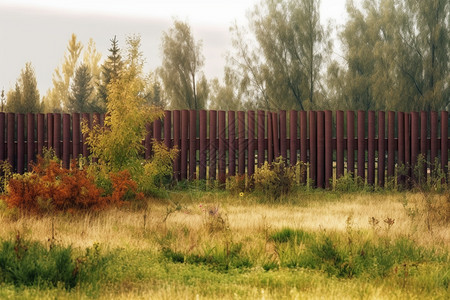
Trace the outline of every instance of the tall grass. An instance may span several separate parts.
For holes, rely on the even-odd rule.
[[[448,224],[436,221],[431,232],[420,217],[422,198],[420,193],[364,193],[302,192],[289,197],[286,204],[260,203],[258,199],[246,194],[230,196],[225,193],[194,190],[188,192],[172,192],[169,200],[152,200],[135,207],[116,208],[94,214],[45,216],[41,217],[0,215],[0,238],[4,241],[13,241],[18,231],[25,240],[40,244],[44,256],[53,244],[63,249],[71,249],[67,261],[76,266],[78,260],[91,267],[82,269],[76,282],[68,285],[73,289],[62,288],[61,283],[49,284],[43,289],[33,283],[30,287],[12,288],[14,282],[5,280],[0,290],[0,298],[12,294],[19,298],[91,297],[108,298],[242,298],[313,298],[328,297],[389,299],[394,297],[433,298],[445,298],[449,295],[450,269],[449,251],[450,235]],[[408,207],[414,206],[418,211],[414,218]]]

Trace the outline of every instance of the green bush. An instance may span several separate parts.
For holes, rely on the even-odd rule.
[[[288,167],[284,158],[280,156],[275,161],[269,164],[265,161],[264,165],[257,169],[253,177],[255,189],[256,191],[261,193],[270,199],[276,200],[283,196],[287,195],[292,192],[295,185],[295,173],[293,167]]]
[[[274,241],[276,243],[287,243],[289,242],[294,243],[298,245],[302,243],[308,243],[313,239],[312,235],[302,230],[296,230],[289,228],[284,228],[279,231],[275,232],[270,236],[270,240]]]
[[[72,257],[72,249],[69,247],[63,247],[56,245],[48,249],[38,242],[32,242],[23,240],[18,233],[14,241],[5,241],[1,243],[0,258],[0,282],[13,284],[16,286],[20,286],[24,285],[28,286],[35,285],[52,287],[56,287],[62,285],[67,289],[73,288],[77,283],[79,278],[76,264]]]

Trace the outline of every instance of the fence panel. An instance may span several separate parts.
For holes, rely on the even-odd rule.
[[[282,111],[278,113],[261,111],[235,112],[195,110],[171,111],[165,110],[163,120],[158,119],[147,125],[148,132],[143,143],[145,147],[144,158],[151,158],[152,140],[163,141],[168,148],[176,147],[180,150],[173,167],[175,180],[218,179],[223,185],[228,177],[237,174],[250,176],[255,172],[256,164],[260,166],[266,161],[271,162],[281,154],[292,167],[299,160],[308,166],[309,170],[301,174],[300,181],[305,184],[308,172],[313,185],[320,188],[331,188],[332,178],[344,176],[346,163],[346,171],[367,180],[368,185],[386,186],[386,178],[392,180],[396,175],[398,183],[411,185],[413,181],[424,180],[439,166],[448,177],[448,112],[387,112],[387,125],[385,112],[367,111],[358,111],[356,120],[354,111],[336,111],[334,125],[332,111]],[[63,166],[69,168],[71,159],[90,154],[85,135],[81,131],[81,120],[90,128],[96,124],[104,126],[104,114],[30,114],[0,113],[0,159],[9,161],[15,172],[21,173],[30,169],[30,165],[45,147],[53,148],[57,156],[62,159]],[[418,171],[417,166],[419,153],[430,163]],[[357,153],[357,168],[355,173],[355,149]]]

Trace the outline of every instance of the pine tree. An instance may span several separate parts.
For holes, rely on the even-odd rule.
[[[24,113],[28,113],[30,112],[35,113],[41,111],[40,97],[39,92],[37,89],[37,83],[34,70],[30,62],[28,62],[22,70],[20,76],[15,85],[15,89],[10,91],[7,96],[7,112]]]
[[[92,79],[88,66],[83,63],[76,71],[74,80],[71,86],[71,92],[68,103],[67,108],[68,113],[78,112],[80,113],[91,112],[95,110],[93,102],[92,95],[94,89],[91,83]]]
[[[123,68],[123,62],[122,58],[120,54],[120,50],[116,36],[111,40],[111,48],[107,50],[110,52],[106,60],[101,67],[101,71],[100,80],[98,86],[98,93],[99,101],[106,110],[106,106],[108,95],[108,86],[112,80],[117,79],[120,73]]]

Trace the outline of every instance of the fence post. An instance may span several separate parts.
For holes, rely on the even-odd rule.
[[[210,147],[209,166],[209,179],[211,180],[215,180],[216,178],[216,150],[217,122],[217,111],[213,110],[209,111],[210,117],[209,124],[210,132],[209,130],[210,137],[209,142],[210,140]]]
[[[78,159],[78,158],[80,154],[80,143],[81,133],[80,128],[80,114],[78,113],[73,113],[72,116],[72,136],[73,134],[72,141],[72,151],[73,159]]]
[[[53,149],[53,127],[54,129],[53,114],[51,113],[47,113],[47,144],[46,142],[47,149]]]
[[[53,147],[55,151],[57,157],[60,159],[62,158],[61,147],[61,114],[57,113],[56,112],[53,116],[54,123],[53,140]]]
[[[432,111],[431,114],[431,142],[430,140],[431,145],[430,156],[431,170],[432,174],[433,172],[437,166],[436,165],[436,161],[438,153],[438,138],[437,140],[438,134],[438,114],[436,111]]]
[[[228,111],[228,175],[231,176],[235,176],[236,172],[236,130],[235,111]]]
[[[30,171],[32,162],[35,160],[35,114],[33,113],[28,113],[27,116],[27,171]]]
[[[333,183],[329,182],[332,180],[333,176],[333,144],[332,135],[333,131],[332,127],[333,123],[332,116],[332,112],[328,110],[326,111],[325,112],[325,187],[327,188],[331,188]]]
[[[385,112],[379,110],[378,115],[378,167],[377,165],[378,173],[378,186],[383,187],[385,183],[385,148],[386,150],[385,143]]]
[[[222,187],[225,185],[226,181],[226,128],[226,115],[225,111],[218,111],[218,135],[219,139],[218,160],[218,177],[219,183]]]
[[[189,177],[187,177],[187,173],[188,165],[187,167],[188,159],[188,143],[189,115],[189,111],[187,110],[182,110],[181,113],[181,164],[180,168],[181,180],[185,180]]]
[[[171,149],[173,147],[171,137],[172,124],[171,115],[171,111],[169,110],[165,110],[164,113],[164,119],[163,123],[164,129],[164,144],[167,149]]]
[[[274,156],[274,150],[273,143],[274,145],[273,139],[272,120],[272,114],[271,112],[267,112],[267,161],[269,164],[273,162]]]
[[[245,175],[245,150],[246,146],[245,139],[245,114],[243,111],[239,111],[238,114],[238,167],[238,173],[240,176]]]
[[[376,149],[375,140],[375,129],[376,125],[375,118],[375,112],[373,111],[369,111],[368,114],[368,129],[367,158],[367,179],[368,185],[374,185],[375,183],[375,147]]]
[[[428,122],[427,117],[427,112],[423,111],[421,111],[420,118],[420,152],[424,159],[424,164],[422,172],[423,174],[423,178],[426,183],[427,179],[428,159],[428,146],[427,131],[428,125],[427,127]]]
[[[358,110],[358,114],[357,127],[358,145],[358,150],[357,173],[358,177],[362,178],[362,179],[364,183],[365,177],[365,124],[365,111]]]
[[[324,122],[325,120],[323,111],[318,111],[317,114],[317,187],[324,188],[325,170],[325,129]]]
[[[17,115],[17,171],[20,175],[24,173],[25,158],[25,148],[24,127],[24,123],[25,121],[24,114],[20,113],[18,114]]]
[[[278,158],[280,155],[280,143],[279,130],[278,117],[278,113],[274,112],[272,112],[272,129],[273,151],[274,159]]]
[[[405,126],[404,124],[405,138],[404,137],[405,145],[405,165],[407,169],[407,173],[408,185],[410,184],[411,172],[411,125],[410,118],[411,120],[411,115],[410,113],[406,113],[404,114],[404,118]]]
[[[338,178],[344,175],[344,115],[343,111],[336,111],[336,178]]]
[[[398,117],[397,121],[398,127],[398,162],[397,166],[400,167],[400,166],[404,167],[405,163],[405,132],[404,127],[405,123],[404,119],[404,113],[402,112],[398,112],[397,117]],[[404,175],[402,174],[398,174],[398,178],[397,180],[399,184],[403,184],[404,182]]]
[[[291,109],[290,114],[289,123],[290,127],[289,134],[290,138],[289,149],[290,164],[291,166],[295,166],[297,162],[297,154],[298,144],[297,137],[298,119],[298,115],[297,111]]]
[[[300,159],[303,164],[303,168],[301,176],[301,183],[305,183],[306,185],[307,179],[307,168],[306,168],[308,160],[307,152],[309,147],[308,146],[308,140],[307,135],[308,131],[307,122],[307,112],[305,111],[300,111]]]
[[[207,114],[205,110],[200,110],[199,115],[199,140],[200,138],[199,145],[200,146],[199,155],[200,162],[199,169],[199,179],[201,180],[205,180],[206,178],[206,171],[207,149]]]
[[[197,133],[197,111],[195,110],[190,110],[189,113],[189,180],[194,180],[198,177],[196,175],[197,159],[196,153],[197,147],[196,148]],[[161,136],[159,136],[160,141],[161,140]],[[158,123],[161,124],[161,122]],[[161,130],[158,131],[161,132]]]
[[[442,180],[448,180],[448,112],[446,111],[442,111],[441,114],[441,164],[444,175],[445,178]]]
[[[314,111],[310,111],[309,114],[310,115],[309,120],[309,139],[310,167],[310,173],[309,171],[311,181],[312,181],[313,186],[317,187],[317,131],[316,112]]]
[[[280,154],[286,161],[287,164],[287,151],[286,142],[287,144],[286,135],[286,112],[285,110],[281,110],[279,113],[279,124],[280,130],[279,128],[280,142]]]
[[[354,112],[352,111],[347,111],[347,172],[351,173],[353,177],[354,175],[355,177],[355,173],[354,164],[355,164],[354,157],[355,144],[354,129]]]
[[[248,137],[248,145],[247,154],[248,158],[247,167],[247,173],[249,177],[253,175],[254,174],[255,166],[255,112],[253,111],[248,111],[247,114]]]
[[[38,114],[37,117],[37,151],[38,155],[42,156],[45,143],[45,115],[43,114]]]
[[[4,112],[0,112],[0,159],[1,161],[5,160],[6,156],[5,155],[5,133],[5,114]]]
[[[264,164],[265,158],[265,112],[263,111],[258,111],[258,119],[257,123],[258,137],[258,167],[260,167]]]
[[[181,157],[181,147],[180,134],[181,114],[180,110],[175,110],[174,113],[174,120],[173,124],[174,128],[173,127],[174,143],[174,147],[175,147],[179,150],[177,157],[175,158],[174,165],[174,176],[179,182],[181,179],[180,167]]]
[[[417,112],[412,112],[411,115],[411,169],[412,177],[414,180],[418,180],[422,181],[423,177],[420,170],[419,174],[415,174],[416,166],[418,161],[419,149],[419,113]]]
[[[70,166],[70,131],[71,133],[70,126],[70,115],[68,114],[63,114],[63,155],[62,153],[63,161],[63,166],[68,169]]]
[[[7,116],[7,155],[8,161],[11,166],[13,170],[17,170],[15,164],[15,114],[13,113],[8,113]]]
[[[395,112],[389,110],[388,115],[388,168],[387,175],[389,180],[393,179],[395,175],[395,152],[396,148],[395,137]]]

